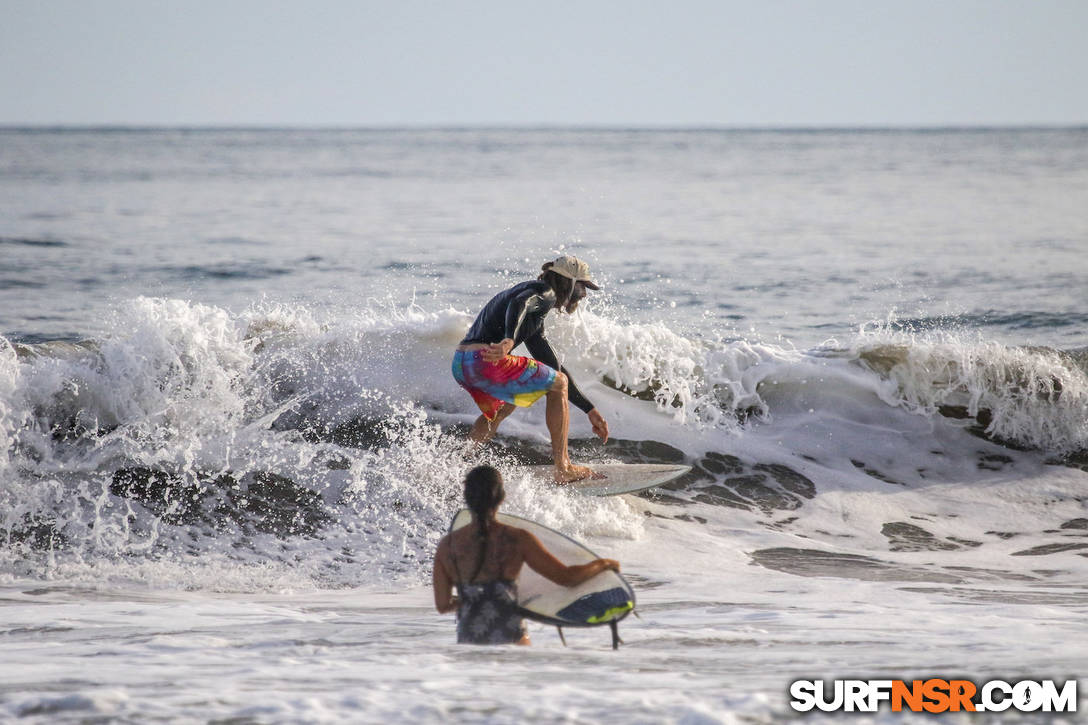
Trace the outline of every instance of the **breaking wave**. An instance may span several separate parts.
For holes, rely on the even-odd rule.
[[[425,577],[429,555],[459,503],[459,472],[481,459],[501,466],[548,461],[541,410],[518,414],[493,447],[468,453],[463,434],[476,412],[449,376],[449,355],[472,319],[462,311],[376,305],[352,311],[262,304],[240,313],[183,300],[139,298],[116,308],[110,334],[95,340],[23,344],[0,340],[0,576],[133,577],[157,584],[219,588],[283,586],[300,581],[332,586]],[[694,472],[651,496],[656,503],[685,505],[685,522],[699,520],[698,506],[725,507],[762,516],[798,511],[846,478],[911,488],[941,480],[971,481],[950,453],[972,456],[972,472],[985,471],[1020,451],[1077,466],[1088,446],[1088,381],[1082,356],[1057,350],[1012,347],[937,331],[911,334],[885,325],[862,329],[847,345],[832,341],[808,351],[756,341],[685,337],[664,325],[625,324],[587,311],[550,323],[550,334],[583,388],[608,413],[619,440],[595,448],[574,422],[575,454],[590,460],[686,460]],[[577,535],[640,536],[648,511],[624,499],[587,499],[513,480],[508,501],[513,510]],[[880,531],[901,548],[933,534],[913,524],[892,521]],[[217,561],[217,574],[200,577],[193,567]],[[222,573],[237,565],[251,572],[240,580]],[[981,439],[989,446],[980,453],[962,441]],[[793,519],[765,523],[779,529]]]

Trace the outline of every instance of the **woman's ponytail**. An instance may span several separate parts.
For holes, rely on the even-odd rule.
[[[470,582],[476,578],[485,564],[487,543],[490,532],[491,514],[501,504],[505,497],[502,477],[498,470],[491,466],[484,465],[476,467],[469,471],[465,478],[464,495],[466,504],[473,514],[478,526],[479,550],[475,571],[468,581]]]

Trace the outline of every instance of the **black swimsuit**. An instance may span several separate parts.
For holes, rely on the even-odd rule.
[[[458,584],[461,601],[458,613],[457,630],[457,643],[480,644],[507,644],[520,642],[527,633],[526,625],[517,605],[517,588],[515,582],[500,579],[482,583]]]
[[[463,581],[457,563],[457,558],[451,550],[451,557],[457,577],[457,587],[460,598],[457,625],[457,642],[472,644],[508,644],[520,642],[527,634],[527,627],[517,604],[517,587],[515,582],[507,579],[494,579],[490,581],[468,583]],[[495,552],[488,552],[491,557]]]

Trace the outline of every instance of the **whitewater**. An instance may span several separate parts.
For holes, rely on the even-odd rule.
[[[24,722],[583,722],[772,723],[793,720],[788,685],[797,679],[1077,679],[1086,692],[1088,584],[1088,130],[1076,129],[826,131],[0,129],[0,720]],[[481,461],[507,471],[506,511],[560,530],[621,563],[638,596],[637,614],[619,627],[625,644],[613,652],[607,627],[565,632],[531,623],[532,648],[457,647],[452,617],[435,614],[429,586],[432,552],[460,504],[460,476]],[[487,298],[562,252],[586,258],[603,288],[571,316],[550,315],[546,333],[582,390],[608,419],[614,439],[601,446],[578,410],[572,413],[572,451],[577,462],[687,462],[692,473],[646,494],[590,499],[519,477],[513,467],[549,461],[543,405],[515,412],[486,450],[466,454],[465,433],[477,412],[449,373],[452,351]],[[945,713],[945,722],[1076,722],[1080,716]],[[856,723],[930,721],[931,717],[886,711],[847,717]]]

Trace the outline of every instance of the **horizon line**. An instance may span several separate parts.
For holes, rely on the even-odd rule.
[[[937,123],[871,124],[867,123],[851,124],[639,124],[536,123],[395,124],[354,124],[210,123],[16,123],[0,122],[0,131],[63,132],[70,131],[121,132],[196,131],[315,131],[340,132],[415,132],[542,131],[605,132],[906,132],[915,131],[938,132],[975,131],[1088,130],[1088,121],[1082,122]]]

